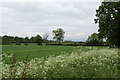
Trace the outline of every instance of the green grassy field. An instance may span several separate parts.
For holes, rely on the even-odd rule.
[[[88,50],[85,46],[81,47],[73,46],[51,46],[47,45],[45,46],[39,45],[41,46],[37,45],[3,45],[2,48],[2,53],[6,53],[9,54],[14,53],[16,57],[17,61],[21,61],[25,59],[27,56],[28,54],[28,60],[30,60],[34,58],[47,57],[51,55],[55,55],[53,56],[59,55],[65,53],[70,53],[76,50],[81,48],[83,51],[88,51]],[[105,48],[103,47],[98,47],[98,49],[101,48]]]
[[[26,58],[27,55],[29,55],[29,60],[35,58],[42,57],[46,57],[50,55],[56,55],[54,56],[59,55],[64,52],[66,53],[70,53],[75,50],[74,46],[45,46],[31,45],[3,45],[2,48],[2,53],[6,53],[9,54],[14,53],[16,55],[16,59],[19,61],[24,60],[22,59]]]
[[[17,61],[21,61],[25,59],[27,56],[27,54],[29,58],[28,59],[30,60],[34,58],[47,57],[51,55],[55,55],[53,56],[59,55],[65,53],[70,53],[80,48],[76,46],[53,46],[45,45],[47,46],[37,45],[3,45],[2,48],[2,53],[6,53],[9,54],[14,53],[16,57]],[[84,46],[82,47],[81,47],[83,51],[88,51],[88,49]],[[102,47],[98,47],[98,49],[100,48],[104,48]]]

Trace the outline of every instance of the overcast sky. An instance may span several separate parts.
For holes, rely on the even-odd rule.
[[[43,36],[46,32],[49,33],[49,39],[52,39],[53,36],[52,31],[58,28],[63,28],[63,29],[65,32],[65,40],[81,41],[85,41],[89,35],[93,33],[98,31],[98,25],[94,23],[95,15],[96,14],[95,10],[99,7],[101,3],[99,2],[3,2],[1,6],[0,7],[0,13],[2,14],[1,18],[2,16],[1,22],[2,20],[2,35],[7,35],[24,37],[27,36],[29,37],[34,36],[37,34]]]

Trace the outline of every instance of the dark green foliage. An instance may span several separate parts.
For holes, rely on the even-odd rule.
[[[25,43],[29,43],[29,38],[27,37],[25,37],[24,41]]]
[[[35,43],[35,37],[31,37],[30,39],[30,43]]]
[[[110,46],[120,47],[118,46],[119,42],[119,37],[120,23],[120,2],[102,2],[101,7],[100,5],[98,10],[96,10],[96,17],[98,18],[95,19],[95,23],[98,23],[99,25],[99,29],[98,32],[99,30],[99,35],[101,38],[105,38]]]
[[[61,43],[64,39],[65,30],[64,32],[62,28],[58,28],[57,30],[53,30],[54,37],[52,38],[55,39],[59,42],[60,45],[60,41]]]
[[[39,45],[43,44],[42,43],[42,37],[39,35],[35,36],[34,40],[35,38],[35,43],[37,43]]]
[[[15,42],[14,37],[5,35],[5,36],[2,37],[2,42],[3,46],[5,44],[10,44]]]
[[[27,37],[23,38],[23,37],[14,36],[16,37],[11,36],[3,35],[5,36],[0,36],[0,43],[2,43],[4,45],[8,45],[12,44],[19,45],[22,43],[25,43],[23,44],[28,45],[28,43],[38,43],[38,45],[41,45],[43,40],[42,41],[42,37],[40,35],[34,36],[36,37],[31,37],[30,39]]]
[[[93,33],[93,34],[90,35],[92,36],[88,36],[88,38],[86,42],[87,45],[95,45],[93,46],[97,45],[95,46],[99,45],[103,45],[103,39],[99,38],[98,34],[97,33]]]
[[[24,38],[20,37],[15,36],[17,37],[14,38],[16,44],[17,43],[24,43]]]

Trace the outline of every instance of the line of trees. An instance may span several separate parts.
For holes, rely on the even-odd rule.
[[[20,45],[20,43],[24,43],[26,45],[29,43],[37,43],[39,45],[43,44],[41,43],[46,43],[47,44],[48,43],[48,39],[49,35],[50,34],[46,33],[43,35],[43,39],[40,35],[32,36],[31,38],[27,37],[24,37],[26,38],[15,36],[16,37],[12,36],[3,35],[5,36],[0,36],[1,39],[0,39],[3,45],[9,44],[13,44]],[[53,30],[53,35],[54,35],[53,39],[57,40],[55,41],[59,43],[57,44],[61,44],[62,41],[63,43],[65,31],[64,32],[62,28],[57,28],[59,29]]]
[[[20,45],[21,43],[25,43],[23,44],[28,45],[28,43],[37,43],[39,45],[43,44],[41,43],[46,43],[47,45],[47,43],[52,41],[47,40],[49,36],[48,32],[47,34],[46,32],[43,36],[43,39],[40,35],[32,36],[31,38],[27,37],[23,38],[24,37],[20,37],[14,36],[16,37],[10,36],[8,36],[6,35],[2,37],[0,35],[1,40],[0,38],[0,43],[1,41],[3,45],[8,44],[13,44]],[[106,44],[107,39],[106,42],[105,40],[104,42],[102,37],[100,37],[99,33],[94,33],[89,36],[88,37],[87,41],[86,42],[82,42],[82,45],[81,43],[77,44],[75,43],[77,42],[72,42],[75,44],[69,44],[70,45],[80,45],[95,46],[100,46],[107,45],[110,43]],[[56,41],[56,43],[53,44],[53,45],[57,43],[58,41],[59,46],[64,40],[64,36],[65,32],[62,28],[57,28],[59,29],[53,30],[53,36],[54,34],[53,39],[57,40]],[[64,44],[64,45],[68,45],[68,44]]]
[[[20,43],[25,43],[27,45],[29,43],[38,43],[36,44],[40,45],[43,43],[41,42],[45,42],[44,41],[40,35],[37,35],[33,37],[29,38],[30,37],[24,37],[26,38],[15,36],[16,37],[12,36],[11,36],[3,35],[5,36],[1,36],[2,40],[2,44],[4,45],[5,44],[14,44],[15,42],[16,45],[20,45]]]
[[[49,42],[53,42],[53,46],[54,45],[58,43],[58,45],[62,44],[63,45],[85,45],[94,46],[98,46],[103,45],[104,41],[103,43],[103,39],[100,39],[98,34],[96,33],[94,33],[89,36],[88,37],[87,41],[85,42],[81,42],[83,43],[79,42],[78,43],[76,42],[69,42],[72,44],[67,44],[65,43],[69,43],[65,41],[63,44],[65,31],[63,30],[61,29],[63,28],[59,28],[55,30],[53,30],[53,36],[54,34],[53,39],[57,40],[55,41],[47,40],[49,35],[50,34],[46,33],[43,35],[43,39],[40,35],[32,36],[31,38],[27,37],[23,38],[23,37],[14,36],[16,37],[4,35],[3,37],[1,36],[0,35],[0,39],[1,37],[0,42],[2,42],[3,45],[7,45],[12,44],[20,45],[21,43],[25,43],[23,44],[28,45],[28,43],[38,43],[36,44],[41,45],[43,43],[49,44],[47,43]]]
[[[32,36],[31,38],[27,37],[24,37],[26,38],[15,36],[16,37],[12,36],[3,35],[5,36],[0,36],[1,39],[0,39],[3,45],[8,44],[13,44],[20,45],[20,43],[24,43],[26,45],[29,43],[37,43],[39,45],[43,44],[41,43],[46,43],[47,44],[48,43],[48,39],[49,35],[50,34],[46,33],[43,35],[43,39],[40,35]],[[62,41],[63,43],[65,31],[64,32],[62,28],[57,28],[59,29],[53,30],[53,35],[54,35],[53,39],[57,40],[55,41],[59,43],[57,44],[61,44]]]

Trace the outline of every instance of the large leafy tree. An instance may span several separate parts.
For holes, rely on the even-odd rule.
[[[64,39],[65,30],[64,32],[62,28],[58,28],[57,30],[53,30],[54,37],[52,38],[55,39],[59,42],[59,45]]]
[[[99,31],[98,29],[99,33],[99,36],[102,38],[107,39],[105,40],[109,43],[110,47],[111,45],[116,47],[120,47],[118,44],[119,44],[119,38],[120,24],[120,2],[102,2],[101,7],[100,5],[98,10],[96,10],[96,17],[98,18],[95,19],[95,23],[98,23],[99,25]]]

